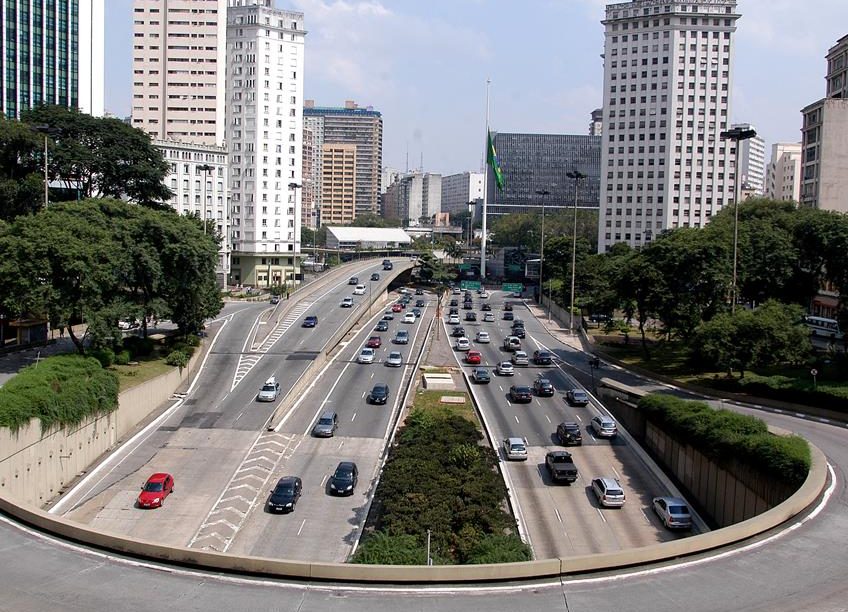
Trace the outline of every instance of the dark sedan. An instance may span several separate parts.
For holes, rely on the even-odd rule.
[[[485,312],[493,310],[490,304],[486,303],[485,303],[481,305],[481,310]]]
[[[358,479],[358,468],[354,462],[344,461],[339,463],[329,482],[329,489],[332,494],[339,495],[353,495]]]
[[[306,328],[313,328],[317,326],[318,318],[314,315],[310,315],[305,317],[302,325]]]
[[[574,445],[582,445],[582,434],[579,425],[575,422],[564,422],[557,425],[556,436],[559,443],[565,446]]]
[[[532,393],[530,387],[523,385],[512,385],[509,392],[511,402],[517,403],[530,403],[532,400]]]
[[[552,397],[555,393],[555,389],[553,385],[549,379],[545,378],[537,378],[534,382],[533,388],[536,394],[541,397]]]
[[[549,351],[543,350],[535,350],[533,357],[534,363],[537,365],[551,365],[553,356]]]
[[[452,337],[465,337],[466,334],[463,326],[455,326],[451,334]]]
[[[468,321],[476,321],[477,319],[476,313],[472,311],[470,311],[465,314],[465,320]]]
[[[299,477],[287,476],[279,479],[274,489],[272,490],[267,503],[268,512],[292,512],[302,492],[302,482]]]
[[[389,394],[389,388],[387,384],[383,383],[376,383],[374,386],[368,396],[369,402],[373,404],[386,404]]]

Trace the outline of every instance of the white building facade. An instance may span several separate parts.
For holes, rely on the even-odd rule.
[[[462,173],[444,176],[441,181],[441,212],[446,212],[452,215],[469,211],[469,203],[475,203],[483,198],[483,173],[471,172]]]
[[[767,167],[766,190],[765,194],[768,199],[798,202],[800,197],[801,169],[801,143],[777,143],[772,146],[771,159]]]
[[[442,176],[437,174],[414,172],[403,176],[390,185],[383,197],[383,216],[387,218],[400,219],[405,227],[412,227],[425,226],[435,222],[436,215],[441,212],[442,188]]]
[[[759,135],[739,142],[739,179],[742,189],[756,196],[764,196],[766,183],[766,172],[765,141]],[[751,129],[756,130],[751,124],[733,124],[731,128]]]
[[[305,34],[303,13],[274,9],[271,0],[231,0],[227,12],[227,82],[226,139],[230,156],[231,239],[232,251],[230,284],[266,287],[292,284],[297,274],[300,249],[303,119],[304,45]]]
[[[694,0],[680,3],[669,0],[637,0],[606,6],[604,61],[604,130],[601,153],[599,251],[608,250],[614,243],[625,242],[635,247],[646,244],[661,231],[678,227],[703,227],[711,217],[734,200],[734,143],[720,140],[720,133],[729,127],[733,56],[733,40],[739,15],[734,0]]]

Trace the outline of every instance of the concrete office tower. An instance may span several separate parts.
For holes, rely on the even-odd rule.
[[[327,225],[343,225],[350,224],[355,219],[355,209],[357,146],[352,144],[337,144],[325,143],[323,147],[322,180],[322,198],[320,214],[321,223]]]
[[[274,9],[270,0],[230,0],[227,12],[227,83],[226,140],[230,157],[231,238],[232,244],[231,283],[265,287],[291,283],[296,276],[300,249],[303,121],[304,43],[305,34],[303,13]]]
[[[320,226],[320,191],[322,187],[320,176],[314,172],[320,161],[321,156],[315,145],[315,132],[304,120],[303,141],[303,151],[301,213],[301,221],[303,226],[313,230]]]
[[[594,109],[591,114],[591,121],[589,125],[589,136],[601,136],[603,133],[603,109]]]
[[[149,133],[153,138],[220,146],[224,145],[225,109],[226,0],[134,0],[133,85],[132,125]]]
[[[441,186],[441,212],[446,212],[453,216],[459,213],[468,212],[470,203],[483,199],[483,173],[473,172],[459,173],[442,177]]]
[[[801,143],[777,143],[772,146],[771,160],[767,167],[766,189],[765,194],[767,198],[777,200],[798,202],[800,195],[801,165]]]
[[[413,227],[426,226],[435,222],[436,216],[440,213],[442,181],[441,175],[426,173],[414,172],[402,176],[388,187],[383,199],[383,216],[390,219],[400,219],[405,227]]]
[[[802,179],[800,201],[802,205],[848,213],[848,36],[843,36],[827,53],[827,97],[802,109],[803,118],[802,135]]]
[[[402,173],[398,170],[393,168],[387,167],[382,168],[381,180],[381,184],[380,193],[384,194],[389,186],[395,182],[400,177]]]
[[[315,145],[320,146],[327,144],[350,144],[356,146],[356,156],[357,164],[355,176],[356,189],[355,194],[355,215],[379,213],[380,184],[382,165],[382,114],[370,107],[362,108],[352,101],[346,101],[344,107],[317,107],[312,100],[306,100],[303,112],[304,119],[316,130]]]
[[[765,154],[765,142],[759,135],[740,142],[739,157],[739,177],[742,189],[756,196],[762,196],[765,192],[766,167]],[[733,124],[731,128],[753,129],[757,131],[755,127],[749,124]]]
[[[22,111],[43,104],[52,104],[76,109],[95,116],[102,116],[104,112],[104,0],[7,0],[0,4],[0,19],[2,23],[0,34],[0,56],[2,64],[2,77],[0,81],[0,99],[3,113],[7,118],[18,119]]]
[[[681,3],[664,0],[637,0],[606,6],[604,61],[604,132],[602,148],[599,238],[600,252],[621,241],[640,247],[664,229],[680,227],[700,227],[734,199],[734,143],[721,141],[720,133],[729,127],[733,56],[733,39],[738,18],[735,0],[696,0]]]

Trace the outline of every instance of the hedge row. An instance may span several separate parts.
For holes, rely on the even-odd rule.
[[[779,375],[765,376],[750,373],[741,379],[728,380],[722,378],[709,382],[710,386],[737,393],[744,393],[749,395],[805,405],[841,412],[848,412],[848,389],[845,385],[831,384],[825,380],[819,383],[814,391],[811,377],[807,380],[801,380],[797,378]]]
[[[506,488],[497,471],[497,459],[491,448],[480,445],[482,435],[474,424],[458,416],[417,409],[410,414],[393,447],[376,491],[372,509],[377,515],[372,517],[377,532],[365,535],[351,562],[377,564],[426,564],[426,541],[428,528],[431,533],[431,556],[435,564],[465,564],[525,561],[531,558],[530,550],[515,533],[515,522],[506,509]]]
[[[811,460],[809,446],[805,440],[797,436],[782,437],[770,434],[765,423],[756,417],[744,415],[722,409],[713,409],[704,402],[688,401],[669,395],[651,393],[640,401],[639,408],[649,420],[670,435],[689,444],[707,456],[720,461],[730,457],[759,469],[767,476],[796,487],[803,483],[809,471]]]
[[[0,389],[0,425],[16,431],[33,418],[40,418],[43,432],[55,427],[78,424],[90,416],[109,413],[118,407],[118,378],[114,373],[104,369],[97,359],[75,355],[63,355],[47,358],[22,370]]]

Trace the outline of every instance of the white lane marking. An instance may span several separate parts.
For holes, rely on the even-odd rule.
[[[363,391],[361,397],[363,400],[365,397],[367,392],[365,391]]]
[[[582,422],[582,419],[579,414],[575,414],[575,417],[577,420]]]
[[[501,392],[503,392],[503,388],[500,384],[499,387],[499,388]]]
[[[605,523],[607,522],[600,508],[598,508],[596,509],[600,517]]]
[[[372,370],[372,372],[370,376],[371,379],[373,379],[375,374]]]
[[[564,523],[563,522],[562,518],[557,508],[554,508],[554,511],[557,518],[560,523]]]
[[[355,411],[352,416],[351,421],[352,422],[354,421],[357,415],[357,414]]]
[[[640,510],[642,514],[645,519],[646,523],[650,525],[650,520],[648,516],[645,512],[644,509],[640,509]]]
[[[324,487],[328,478],[328,475],[325,474],[322,478],[321,484],[321,488],[325,488]]]
[[[244,413],[244,411],[242,411],[242,413],[241,411],[237,417],[236,417],[235,421],[239,420]]]
[[[552,422],[548,415],[546,414],[544,415],[546,419],[549,423],[550,424],[552,424]]]
[[[301,524],[297,532],[297,536],[300,536],[305,525],[306,519],[304,519]]]
[[[521,423],[520,422],[519,419],[517,415],[514,415],[514,418],[517,424]]]
[[[620,479],[621,478],[619,473],[618,472],[615,468],[616,467],[611,467],[612,470],[615,475],[616,479]]]

